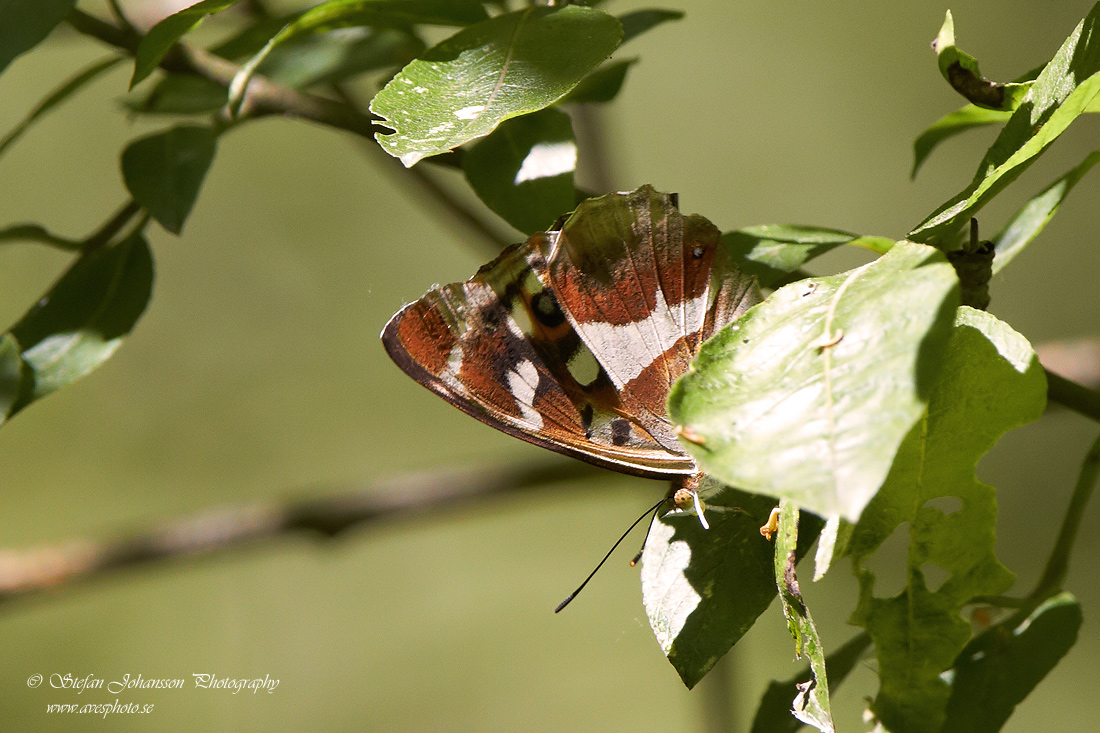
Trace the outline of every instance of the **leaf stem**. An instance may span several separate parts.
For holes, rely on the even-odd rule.
[[[90,235],[81,243],[81,251],[90,252],[108,243],[118,232],[122,230],[131,219],[141,211],[141,206],[132,199],[119,209],[116,214]]]
[[[1060,376],[1044,367],[1048,383],[1048,400],[1059,404],[1100,423],[1100,392],[1096,391]]]

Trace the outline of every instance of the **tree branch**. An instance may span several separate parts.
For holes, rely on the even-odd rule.
[[[328,540],[377,520],[400,519],[463,506],[507,494],[524,493],[554,483],[593,476],[600,470],[579,461],[557,461],[526,467],[481,467],[401,476],[346,493],[314,498],[286,499],[212,510],[149,529],[142,529],[102,541],[73,541],[60,545],[35,549],[0,551],[0,603],[101,579],[119,570],[142,568],[163,562],[211,555],[301,534]]]
[[[1062,405],[1100,423],[1100,393],[1062,377],[1045,368],[1048,385],[1048,400]]]
[[[250,114],[284,114],[345,130],[370,139],[377,132],[389,132],[388,128],[376,124],[372,118],[338,101],[299,91],[274,82],[259,75],[254,75],[247,88],[246,102]],[[171,72],[198,75],[227,87],[241,67],[235,63],[183,42],[178,42],[160,63],[161,68]],[[77,31],[134,55],[141,41],[141,36],[128,29],[117,26],[75,8],[67,16],[68,23]]]

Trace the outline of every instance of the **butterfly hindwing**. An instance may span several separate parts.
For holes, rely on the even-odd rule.
[[[410,376],[464,411],[491,426],[535,444],[623,472],[656,478],[695,473],[695,462],[681,449],[665,412],[665,400],[674,380],[684,373],[702,341],[760,299],[754,281],[732,266],[715,227],[700,216],[681,216],[672,197],[645,186],[628,194],[613,194],[586,201],[555,231],[533,235],[527,242],[511,246],[468,281],[436,288],[395,314],[381,335],[390,357]]]

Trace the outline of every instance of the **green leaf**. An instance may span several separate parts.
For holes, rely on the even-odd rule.
[[[982,733],[999,731],[1013,711],[1056,665],[1075,644],[1082,621],[1081,609],[1075,598],[1069,593],[1063,593],[1046,601],[1025,620],[1011,630],[997,625],[971,641],[956,660],[945,723],[940,733]]]
[[[780,510],[774,557],[774,575],[788,628],[796,642],[795,658],[808,657],[813,679],[800,684],[791,709],[793,716],[804,723],[815,727],[824,733],[831,733],[835,730],[831,714],[824,650],[810,612],[803,599],[796,574],[799,509],[795,503],[784,498],[779,505]]]
[[[135,54],[135,68],[129,85],[131,89],[150,75],[159,65],[171,47],[185,35],[199,26],[207,16],[218,13],[241,1],[239,0],[203,0],[168,16],[152,27],[142,39]]]
[[[798,685],[809,679],[813,672],[808,665],[798,675],[785,681],[771,683],[762,698],[753,721],[751,733],[795,733],[803,726],[803,722],[791,715],[791,700],[800,692]],[[870,643],[870,636],[861,632],[826,657],[826,666],[832,690],[836,690],[857,664]]]
[[[153,276],[152,255],[141,235],[135,235],[112,247],[94,250],[80,257],[29,312],[11,328],[11,334],[22,348],[22,359],[29,370],[24,386],[8,414],[13,414],[30,403],[88,374],[113,354],[146,308],[151,295]]]
[[[1100,11],[1098,3],[1077,27],[1040,74],[984,158],[971,184],[963,191],[944,204],[909,234],[909,239],[939,246],[950,246],[975,213],[993,196],[1018,177],[1093,101],[1100,88]]]
[[[47,37],[57,25],[61,23],[75,4],[75,0],[0,0],[0,73],[16,58],[31,49]]]
[[[669,398],[669,413],[674,423],[690,428],[706,443],[682,442],[704,471],[729,485],[793,501],[822,516],[838,514],[854,522],[886,477],[899,444],[921,416],[948,336],[959,296],[955,271],[938,250],[900,241],[887,253],[872,263],[840,275],[804,280],[781,289],[705,343],[690,370],[674,385]]]
[[[260,65],[278,46],[294,38],[307,34],[361,26],[404,26],[415,24],[458,26],[481,22],[489,18],[479,0],[330,0],[308,10],[290,22],[276,34],[254,55],[243,65],[229,86],[229,104],[235,108],[240,105],[249,81]]]
[[[645,9],[626,13],[618,18],[623,29],[623,35],[621,43],[624,44],[642,34],[663,23],[681,19],[685,14],[681,11],[658,9]]]
[[[603,65],[584,78],[577,86],[558,102],[562,104],[573,103],[606,103],[615,98],[621,89],[630,66],[637,62],[638,58],[630,58]]]
[[[807,262],[843,244],[862,247],[881,254],[889,250],[894,244],[893,240],[880,237],[865,237],[827,228],[795,225],[759,225],[724,233],[722,239],[740,269],[749,274],[756,275],[762,287],[775,288],[787,282],[788,276]]]
[[[536,7],[499,16],[466,28],[428,51],[406,67],[375,96],[370,107],[395,133],[376,136],[380,145],[407,166],[490,133],[504,120],[537,111],[557,102],[616,49],[623,33],[617,20],[599,11],[575,5],[560,8]]]
[[[706,477],[701,489],[707,504],[706,516],[711,528],[705,531],[696,516],[676,510],[654,520],[643,551],[641,577],[643,603],[659,645],[690,690],[745,633],[776,596],[773,568],[773,547],[759,532],[775,504],[774,500],[730,489]],[[799,554],[805,551],[821,526],[807,515]]]
[[[151,90],[141,99],[127,100],[126,104],[132,111],[144,114],[189,115],[212,113],[227,104],[227,90],[225,86],[203,77],[181,74],[167,74],[158,80]]]
[[[876,646],[881,686],[871,709],[888,729],[897,733],[940,731],[951,690],[941,673],[952,667],[970,635],[970,624],[959,615],[962,607],[978,596],[1001,594],[1011,586],[1014,576],[998,562],[994,553],[996,509],[995,490],[977,480],[974,473],[977,462],[1006,431],[1039,418],[1045,406],[1046,386],[1043,370],[1027,340],[986,312],[963,307],[958,312],[951,339],[925,415],[905,439],[885,485],[863,513],[848,546],[860,583],[860,603],[852,622],[867,628]],[[909,522],[909,549],[906,563],[908,588],[891,599],[873,596],[875,576],[863,567],[868,557],[904,522]],[[931,564],[950,575],[936,590],[930,590],[924,576]],[[949,513],[930,501],[955,496],[961,507]]]
[[[955,47],[953,19],[950,11],[947,11],[945,20],[937,37],[933,43],[933,47],[937,54],[937,62],[942,75],[949,81],[953,88],[974,104],[988,109],[1007,110],[1015,109],[1030,87],[1032,82],[1000,84],[985,79],[981,74],[976,59]]]
[[[4,422],[11,413],[18,400],[22,388],[23,372],[23,364],[20,354],[20,348],[16,338],[9,333],[0,335],[0,425]]]
[[[526,234],[545,231],[563,214],[575,209],[575,193],[573,178],[577,152],[568,115],[553,109],[545,109],[533,114],[508,120],[466,152],[462,165],[469,184],[485,204],[517,229]]]
[[[1061,203],[1077,183],[1100,159],[1100,151],[1094,151],[1086,157],[1084,161],[1061,177],[1024,205],[1003,227],[993,240],[995,245],[995,258],[993,264],[993,273],[998,272],[1021,252],[1043,229],[1057,211]]]
[[[348,28],[325,34],[308,35],[275,49],[260,66],[258,71],[275,82],[294,88],[303,88],[320,84],[338,83],[363,73],[385,68],[403,67],[417,57],[425,48],[424,43],[411,33],[403,30],[382,28],[374,30],[362,28]]]
[[[1012,111],[1005,111],[985,109],[972,104],[969,104],[943,117],[924,131],[914,142],[914,161],[910,178],[915,178],[917,171],[933,150],[940,143],[949,138],[976,127],[1005,122],[1012,116]]]
[[[38,120],[93,80],[122,61],[122,57],[112,56],[95,63],[71,78],[48,94],[29,114],[6,135],[0,141],[0,156]]]
[[[180,125],[130,143],[122,153],[122,170],[126,186],[135,200],[168,231],[179,234],[200,190],[203,180],[216,152],[217,132],[207,127]]]

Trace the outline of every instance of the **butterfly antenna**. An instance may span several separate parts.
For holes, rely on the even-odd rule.
[[[574,591],[556,607],[555,613],[562,611],[583,589],[608,559],[615,550],[629,534],[651,511],[656,512],[666,499],[662,498],[659,502],[639,516],[615,543],[596,567],[579,586],[575,591]]]
[[[644,538],[639,550],[630,563],[631,568],[632,567],[636,566],[643,554],[645,546],[652,529],[653,523],[653,519],[659,511],[661,506],[664,502],[662,501],[655,506],[652,510],[651,519]]]

